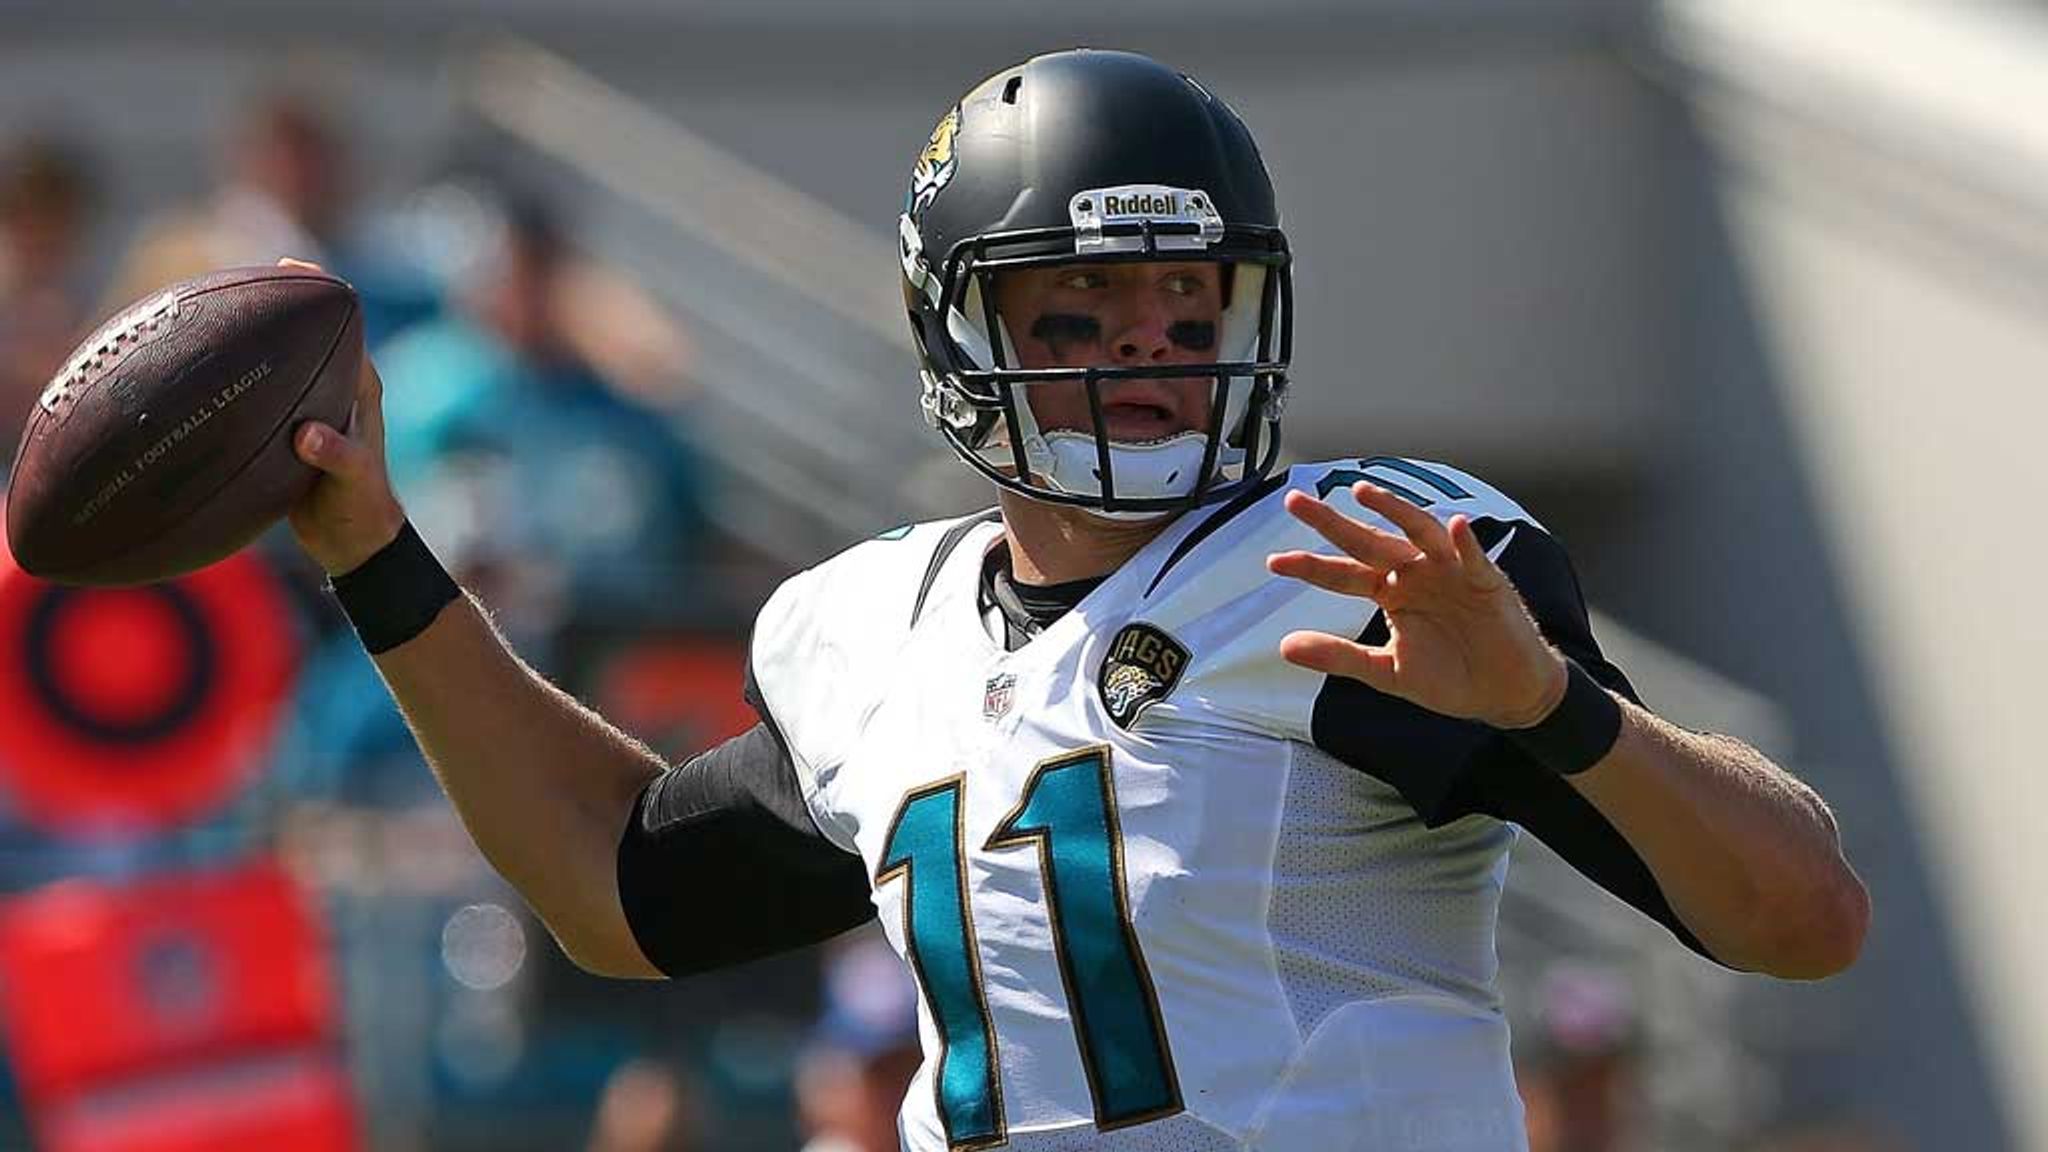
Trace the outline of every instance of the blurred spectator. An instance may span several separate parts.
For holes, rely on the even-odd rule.
[[[622,1065],[609,1077],[602,1092],[585,1152],[692,1152],[703,1147],[702,1118],[696,1093],[691,1083],[671,1065],[637,1059]]]
[[[825,1011],[800,1060],[797,1083],[799,1116],[808,1140],[803,1152],[892,1152],[899,1147],[896,1116],[920,1061],[916,989],[906,970],[879,934],[871,931],[843,939],[825,963]]]
[[[527,660],[555,673],[559,637],[572,624],[631,624],[636,632],[661,624],[663,611],[698,602],[681,591],[698,556],[701,536],[696,462],[659,413],[617,393],[570,348],[560,307],[559,276],[579,263],[552,214],[529,204],[500,214],[485,255],[468,263],[458,310],[412,328],[375,355],[385,384],[387,453],[394,482],[414,521],[453,570],[488,602]],[[442,805],[440,796],[377,672],[350,631],[325,636],[303,671],[285,763],[298,788],[347,804],[386,809]]]
[[[8,461],[34,400],[83,333],[87,319],[81,267],[85,236],[95,197],[94,183],[82,159],[68,144],[53,137],[30,137],[0,155],[0,451]]]
[[[641,284],[618,268],[579,251],[554,275],[554,304],[567,346],[619,391],[658,407],[671,408],[690,391],[689,367],[695,351],[689,333]],[[503,210],[488,190],[494,186],[522,184],[522,179],[488,175],[509,164],[505,160],[459,154],[452,175],[404,197],[399,205],[368,223],[368,232],[378,249],[399,251],[437,285],[466,283],[503,224]]]
[[[428,281],[388,253],[374,251],[351,231],[352,173],[340,131],[322,103],[302,91],[278,90],[254,98],[228,142],[219,189],[206,203],[177,210],[148,224],[130,249],[111,285],[110,311],[171,282],[222,267],[269,263],[286,256],[313,261],[353,283],[363,304],[366,336],[373,343],[434,312],[438,303]]]
[[[601,263],[583,259],[564,271],[556,295],[562,309],[568,338],[574,350],[624,393],[653,405],[669,407],[685,397],[688,382],[685,371],[693,353],[687,332],[672,321],[637,283]]]
[[[505,618],[508,628],[540,648],[521,650],[545,660],[545,638],[571,623],[614,623],[626,614],[643,623],[691,598],[677,595],[700,556],[700,499],[696,459],[661,414],[620,393],[576,352],[562,303],[563,276],[581,266],[557,218],[535,202],[511,205],[496,240],[459,290],[463,308],[405,333],[377,354],[386,387],[388,451],[394,481],[424,533]]]
[[[1516,1071],[1517,1086],[1524,1106],[1528,1152],[1569,1152],[1562,1131],[1560,1089],[1548,1067],[1540,1065],[1518,1065]]]
[[[1641,1145],[1643,1081],[1634,996],[1624,974],[1603,967],[1561,962],[1547,970],[1538,989],[1536,1033],[1524,1039],[1532,1057],[1517,1067],[1532,1152],[1623,1152]]]

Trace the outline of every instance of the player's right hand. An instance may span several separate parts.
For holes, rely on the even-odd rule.
[[[368,355],[362,358],[351,421],[346,433],[320,421],[307,421],[294,432],[293,447],[299,458],[322,473],[310,490],[288,513],[289,524],[302,547],[331,577],[353,570],[398,536],[406,517],[392,487],[386,463],[381,381]]]

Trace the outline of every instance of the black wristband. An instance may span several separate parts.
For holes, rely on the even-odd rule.
[[[1568,688],[1561,701],[1543,720],[1528,728],[1503,730],[1519,748],[1545,767],[1562,776],[1572,776],[1591,768],[1607,755],[1619,738],[1623,712],[1617,699],[1574,661],[1567,660]]]
[[[352,571],[330,578],[329,585],[368,653],[374,656],[396,647],[418,635],[436,619],[442,609],[462,595],[459,588],[408,520],[396,538]]]

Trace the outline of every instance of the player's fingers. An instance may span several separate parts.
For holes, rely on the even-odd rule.
[[[1448,560],[1454,557],[1455,550],[1442,523],[1433,516],[1402,497],[1367,481],[1358,481],[1352,487],[1352,493],[1361,505],[1381,514],[1398,526],[1413,545],[1434,559]]]
[[[1332,557],[1301,551],[1271,554],[1267,560],[1268,570],[1277,575],[1301,580],[1328,591],[1346,595],[1372,597],[1378,593],[1385,575],[1383,570],[1347,557]]]
[[[1385,569],[1413,560],[1418,554],[1417,548],[1407,540],[1351,518],[1324,502],[1297,490],[1288,494],[1283,503],[1287,510],[1337,548],[1365,563]]]
[[[1464,567],[1467,579],[1474,587],[1490,589],[1506,583],[1505,576],[1488,556],[1477,538],[1469,517],[1459,514],[1451,518],[1448,527],[1448,534]]]
[[[281,257],[276,262],[278,266],[298,268],[324,274],[325,270],[316,263],[292,257]]]
[[[372,450],[381,454],[385,441],[385,429],[382,405],[383,389],[380,376],[370,358],[366,354],[362,360],[356,389],[353,433],[370,446]]]
[[[1377,690],[1392,694],[1397,678],[1395,659],[1388,652],[1325,633],[1310,631],[1295,631],[1282,638],[1278,649],[1284,659],[1298,666],[1329,675],[1339,675],[1360,681]]]
[[[361,445],[324,422],[308,420],[294,434],[293,445],[296,453],[303,462],[327,474],[350,479],[362,472],[366,453]]]

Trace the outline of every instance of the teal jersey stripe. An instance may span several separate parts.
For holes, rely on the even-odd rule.
[[[1318,497],[1326,497],[1330,492],[1340,488],[1347,488],[1358,481],[1366,481],[1398,495],[1421,508],[1428,508],[1435,502],[1422,494],[1395,482],[1354,469],[1340,468],[1327,473],[1317,481],[1316,489]]]
[[[1459,500],[1472,498],[1472,494],[1448,477],[1404,459],[1394,457],[1378,456],[1361,461],[1365,468],[1379,467],[1396,471],[1433,489],[1448,499]]]

